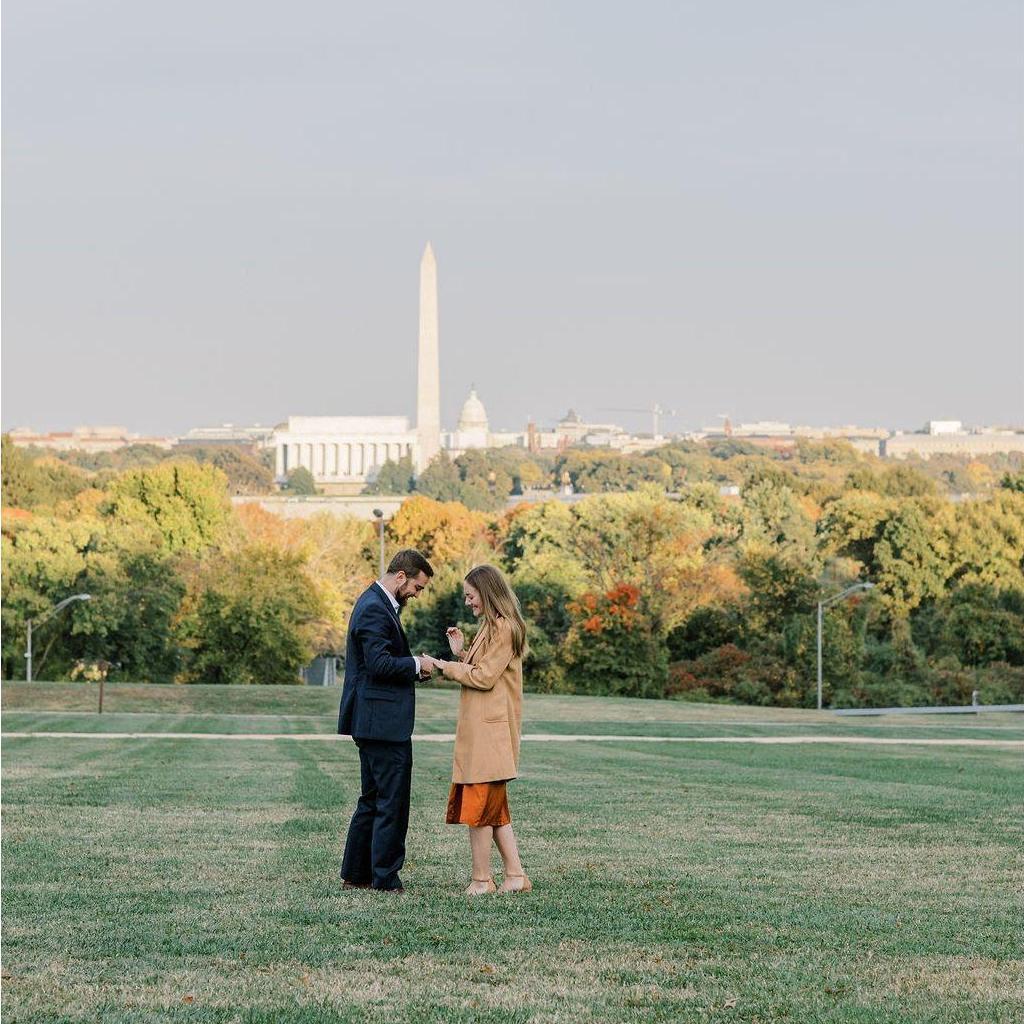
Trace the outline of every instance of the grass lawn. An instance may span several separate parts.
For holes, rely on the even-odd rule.
[[[1023,1018],[1024,751],[1021,747],[703,744],[616,741],[524,743],[522,778],[510,787],[513,816],[535,892],[524,897],[463,898],[469,862],[465,829],[442,824],[452,749],[447,743],[417,743],[405,896],[341,891],[337,878],[341,844],[357,791],[357,759],[351,741],[114,739],[103,731],[328,733],[337,708],[337,689],[109,686],[105,716],[91,716],[96,688],[78,684],[4,684],[3,731],[81,731],[89,738],[7,738],[3,748],[3,1021],[38,1022],[596,1021],[1009,1022]],[[812,712],[528,695],[525,731],[679,736],[802,735],[1024,739],[1021,716],[964,716],[842,720]],[[431,689],[420,700],[420,728],[425,733],[451,731],[455,693]]]

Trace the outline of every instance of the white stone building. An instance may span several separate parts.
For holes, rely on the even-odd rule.
[[[373,479],[386,461],[396,462],[407,455],[416,466],[419,459],[419,432],[410,425],[407,417],[394,416],[338,417],[294,416],[274,432],[275,475],[278,480],[285,480],[290,472],[299,467],[306,468],[327,493],[359,493],[368,480]]]

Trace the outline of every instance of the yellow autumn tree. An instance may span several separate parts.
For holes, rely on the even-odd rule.
[[[417,548],[438,569],[441,565],[464,564],[477,558],[484,558],[491,549],[490,536],[491,516],[483,512],[471,511],[459,502],[442,502],[418,495],[405,501],[387,525],[387,537],[393,550],[404,548]]]
[[[240,506],[237,513],[242,543],[259,545],[296,557],[319,598],[323,611],[322,621],[318,622],[314,637],[315,646],[319,652],[343,650],[351,609],[362,590],[375,578],[375,541],[373,524],[350,517],[337,517],[326,512],[304,519],[286,520],[253,504]]]

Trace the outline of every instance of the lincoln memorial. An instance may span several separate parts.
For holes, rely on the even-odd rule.
[[[277,479],[285,479],[290,471],[302,466],[310,471],[319,485],[331,493],[358,493],[369,479],[373,478],[387,460],[395,462],[408,455],[416,466],[419,458],[418,432],[404,416],[293,416],[274,432]]]

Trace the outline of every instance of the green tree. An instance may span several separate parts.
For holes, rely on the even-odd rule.
[[[936,483],[917,468],[904,464],[889,468],[877,472],[868,465],[859,466],[848,474],[846,482],[848,488],[860,491],[868,491],[888,497],[898,498],[932,496],[938,493]]]
[[[172,681],[177,663],[170,629],[184,589],[174,558],[166,550],[157,527],[147,522],[123,522],[91,513],[88,507],[78,509],[74,519],[41,514],[4,531],[4,672],[9,678],[22,672],[21,651],[27,619],[37,619],[62,599],[76,593],[90,593],[92,601],[73,605],[37,632],[34,673],[64,679],[75,661],[108,661],[115,666],[111,677],[145,681]]]
[[[66,466],[45,452],[37,461],[13,443],[8,434],[3,434],[0,440],[0,474],[2,478],[2,504],[4,508],[35,509],[54,505],[59,501],[69,499],[92,484],[89,475]]]
[[[274,491],[274,478],[272,468],[266,461],[247,447],[230,445],[179,449],[178,459],[183,455],[203,464],[212,465],[224,472],[229,493],[243,495],[268,494]]]
[[[514,586],[528,626],[529,653],[524,664],[524,683],[529,689],[542,692],[566,692],[566,664],[561,656],[572,621],[570,610],[571,598],[565,588],[550,580],[542,581],[517,580]]]
[[[883,529],[896,506],[891,500],[880,497],[877,493],[851,490],[827,505],[818,526],[824,554],[847,556],[857,560],[871,579],[877,572],[875,561],[875,548],[881,537]]]
[[[912,621],[914,641],[930,656],[939,660],[953,658],[957,665],[984,666],[996,663],[1024,666],[1024,590],[1000,588],[985,583],[971,582],[957,584],[949,595],[922,610]]]
[[[740,577],[750,590],[745,605],[746,628],[757,636],[779,633],[792,617],[807,617],[815,607],[819,588],[810,566],[777,553],[770,547],[758,546],[749,548],[745,551],[738,568]]]
[[[646,485],[667,489],[672,483],[672,466],[659,457],[648,455],[627,455],[608,449],[569,449],[556,460],[554,467],[555,480],[561,480],[567,472],[575,490],[586,493],[616,492],[636,490]]]
[[[457,467],[453,464],[446,451],[441,450],[416,480],[416,492],[424,496],[442,502],[459,500],[462,492],[462,480]]]
[[[306,496],[311,496],[317,494],[317,487],[312,473],[305,467],[299,466],[289,471],[282,489],[290,494]]]
[[[637,657],[653,657],[654,672],[662,672],[668,633],[702,604],[728,601],[743,590],[738,578],[712,542],[718,533],[713,514],[703,508],[669,499],[655,487],[638,491],[593,496],[569,506],[556,501],[515,509],[506,519],[503,555],[517,590],[531,595],[538,611],[546,613],[531,666],[551,689],[567,684],[577,689],[583,686],[582,651],[596,637],[578,621],[572,626],[552,613],[551,600],[573,600],[578,604],[588,592],[594,601],[600,601],[623,585],[642,595],[636,613]],[[601,641],[605,649],[620,636],[613,631]],[[592,692],[605,692],[604,684],[595,678]],[[571,680],[567,674],[572,657],[578,658]],[[630,672],[648,671],[637,666]],[[633,690],[650,688],[631,685]]]
[[[948,542],[934,522],[930,522],[921,503],[907,500],[886,522],[874,549],[873,560],[876,571],[874,578],[882,598],[895,617],[904,617],[925,600],[941,596],[951,572]]]
[[[673,660],[692,660],[727,644],[736,644],[742,641],[742,617],[737,606],[716,607],[704,606],[696,609],[682,623],[669,633],[667,640],[670,655]]]
[[[362,493],[380,495],[403,495],[411,493],[415,484],[414,472],[411,457],[407,454],[396,462],[391,460],[386,461],[380,469],[375,479],[368,483]]]
[[[742,492],[744,538],[768,543],[779,555],[796,557],[810,566],[816,559],[815,524],[797,502],[793,492],[785,483],[769,478],[762,478],[750,483]]]
[[[227,481],[223,472],[215,467],[200,465],[190,461],[164,463],[150,468],[128,472],[115,480],[109,490],[110,501],[105,511],[110,517],[127,522],[146,522],[154,524],[160,532],[168,551],[182,550],[195,553],[216,545],[224,538],[231,519],[231,507],[227,495]]]
[[[82,592],[78,584],[85,570],[85,556],[92,534],[88,526],[64,523],[51,516],[36,515],[26,519],[12,522],[5,516],[3,540],[2,610],[3,628],[3,665],[5,678],[23,678],[25,667],[24,659],[25,627],[28,619],[38,619],[63,598]],[[74,604],[62,613],[59,620],[51,620],[48,630],[36,637],[34,673],[37,677],[51,655],[57,654],[50,662],[49,674],[59,677],[52,666],[60,657],[70,625],[81,612],[80,604]]]
[[[906,465],[898,465],[887,472],[885,476],[885,488],[888,495],[894,497],[922,497],[935,495],[937,491],[936,482],[913,467]]]
[[[1008,490],[996,490],[990,498],[964,501],[955,507],[951,549],[952,576],[958,582],[987,584],[999,589],[1024,590],[1024,493]]]
[[[503,508],[515,485],[514,473],[518,468],[517,460],[506,457],[501,450],[476,449],[468,451],[459,456],[455,463],[463,482],[463,499],[468,507],[491,511]],[[474,500],[465,500],[469,496]]]
[[[207,559],[192,577],[177,629],[181,644],[188,653],[182,681],[204,683],[269,684],[298,683],[298,672],[316,653],[315,639],[325,611],[313,584],[307,577],[302,556],[251,544]]]

